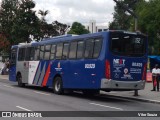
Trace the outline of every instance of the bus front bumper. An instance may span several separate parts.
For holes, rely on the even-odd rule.
[[[139,90],[144,89],[145,85],[145,80],[135,81],[120,81],[109,79],[102,79],[101,82],[101,89],[105,89],[116,90]]]

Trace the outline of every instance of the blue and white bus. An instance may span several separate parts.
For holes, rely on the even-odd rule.
[[[76,36],[69,35],[52,38],[49,38],[39,42],[30,43],[26,44],[27,43],[12,46],[11,51],[11,63],[10,67],[9,80],[12,81],[18,82],[18,85],[22,87],[26,84],[38,86],[48,87],[52,87],[54,92],[57,94],[62,94],[65,89],[76,90],[81,90],[85,93],[96,93],[100,90],[108,91],[125,90],[137,90],[144,89],[146,77],[147,57],[147,37],[140,33],[129,32],[123,31],[106,31],[108,32],[103,32],[91,34],[87,34]]]

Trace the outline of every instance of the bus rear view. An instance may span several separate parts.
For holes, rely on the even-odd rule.
[[[137,90],[144,89],[145,85],[146,76],[147,58],[147,37],[141,34],[121,31],[112,31],[109,33],[108,50],[106,54],[105,69],[105,79],[102,79],[101,84],[101,88],[107,90],[105,89],[112,90]]]

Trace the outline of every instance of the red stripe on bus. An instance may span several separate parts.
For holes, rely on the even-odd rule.
[[[49,78],[50,70],[51,65],[49,64],[44,78],[43,81],[42,86],[46,86],[48,78]]]

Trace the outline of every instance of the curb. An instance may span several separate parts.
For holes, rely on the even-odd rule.
[[[115,95],[102,94],[102,95],[106,95],[110,97],[118,97],[119,98],[133,100],[138,101],[151,103],[160,104],[160,101],[156,100],[154,100],[142,98],[128,97]]]
[[[8,80],[8,78],[0,78],[2,80]]]
[[[2,80],[8,80],[8,78],[0,78]]]
[[[8,75],[0,75],[0,79],[3,80],[8,80]]]

